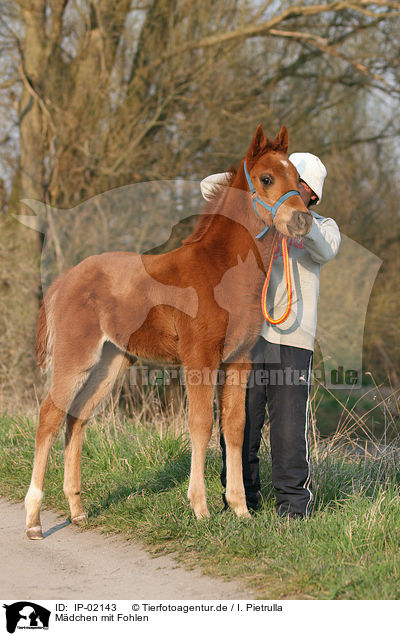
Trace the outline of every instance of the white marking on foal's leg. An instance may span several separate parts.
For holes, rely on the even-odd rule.
[[[25,507],[28,514],[34,510],[31,509],[36,509],[40,507],[43,497],[43,491],[37,487],[31,482],[27,493],[25,499]]]
[[[43,491],[36,487],[32,481],[25,498],[25,508],[27,513],[26,520],[26,534],[31,539],[42,539],[42,529],[40,523],[40,508],[43,497]]]

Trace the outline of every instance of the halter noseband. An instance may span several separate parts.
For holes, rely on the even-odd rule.
[[[281,196],[276,202],[273,206],[266,204],[263,200],[256,196],[256,192],[246,165],[246,160],[244,163],[244,170],[245,174],[252,198],[253,207],[258,217],[259,216],[256,203],[258,203],[271,212],[272,218],[273,220],[279,208],[286,200],[292,196],[296,195],[300,196],[300,192],[295,190],[289,191]],[[269,229],[269,225],[265,225],[267,226],[255,237],[258,239],[262,238]]]

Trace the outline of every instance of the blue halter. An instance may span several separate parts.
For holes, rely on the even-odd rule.
[[[244,169],[247,181],[249,186],[252,199],[253,206],[257,216],[259,216],[256,203],[260,203],[263,207],[270,211],[273,220],[280,206],[290,197],[296,195],[300,196],[300,192],[293,190],[289,191],[281,196],[276,202],[273,206],[267,204],[259,198],[254,195],[256,195],[256,191],[251,180],[251,178],[246,166],[246,160],[244,163]],[[269,225],[265,225],[267,226],[255,237],[258,239],[262,238],[269,229]]]

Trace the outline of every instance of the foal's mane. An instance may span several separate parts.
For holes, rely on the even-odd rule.
[[[227,192],[227,188],[231,186],[237,174],[237,169],[231,166],[228,171],[229,176],[224,184],[215,184],[212,188],[212,197],[204,206],[197,224],[192,233],[187,238],[182,241],[183,244],[191,244],[201,240],[211,227]],[[275,139],[271,139],[264,136],[260,125],[257,130],[251,146],[246,156],[247,166],[249,170],[251,169],[261,156],[271,151],[287,153],[287,131],[283,126],[281,131]]]
[[[191,244],[202,239],[206,232],[208,231],[216,216],[216,213],[227,191],[226,188],[231,186],[237,174],[237,169],[231,165],[227,172],[228,173],[226,181],[224,184],[213,184],[211,192],[211,197],[203,207],[200,217],[192,233],[187,238],[182,241],[182,244]]]

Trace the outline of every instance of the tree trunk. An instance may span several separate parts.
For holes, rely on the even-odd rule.
[[[40,273],[41,235],[18,222],[13,215],[30,213],[20,202],[25,198],[33,198],[41,201],[45,201],[44,166],[44,143],[43,114],[40,102],[41,77],[45,71],[45,2],[33,0],[24,11],[25,27],[24,55],[19,68],[23,83],[19,106],[20,132],[20,148],[19,167],[8,208],[8,214],[4,226],[3,249],[7,256],[1,259],[0,271],[3,300],[3,309],[0,320],[0,331],[8,346],[4,348],[3,366],[7,373],[2,374],[3,396],[13,394],[34,396],[32,382],[37,378],[33,353],[35,328],[41,292]]]

